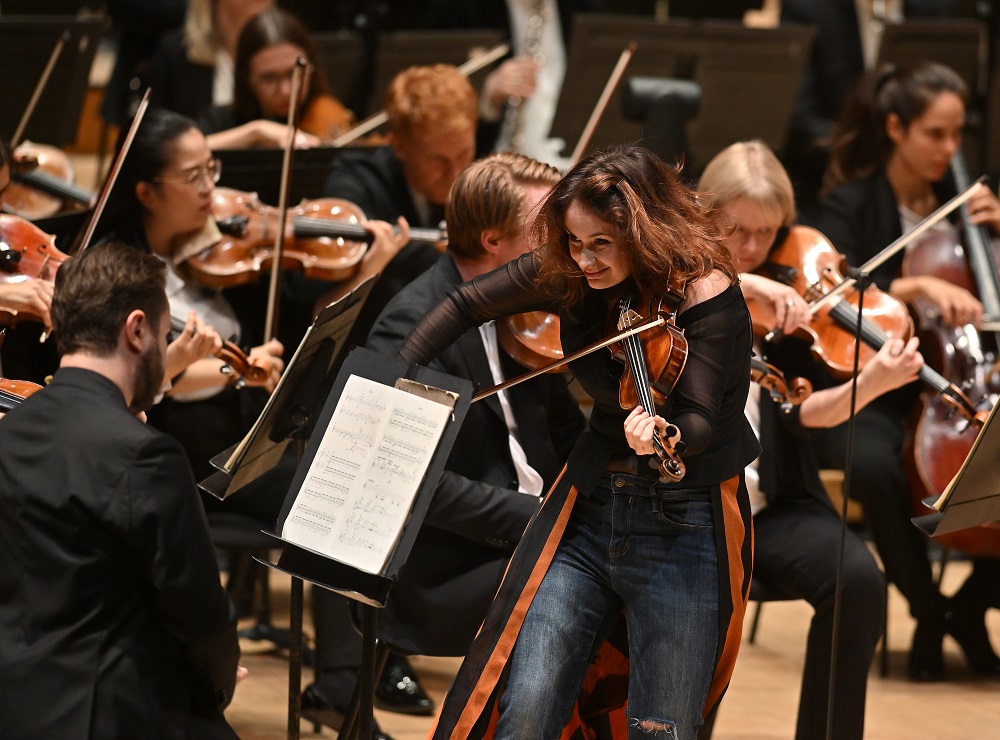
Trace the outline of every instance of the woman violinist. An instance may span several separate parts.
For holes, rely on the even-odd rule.
[[[705,711],[716,703],[729,679],[738,645],[750,565],[749,503],[741,472],[760,449],[743,414],[750,371],[750,322],[721,229],[673,172],[645,149],[630,147],[591,155],[572,169],[545,199],[537,223],[544,246],[516,261],[467,283],[431,310],[399,351],[408,362],[426,362],[469,327],[504,315],[539,309],[559,311],[563,346],[567,354],[605,336],[606,325],[619,323],[619,300],[631,295],[640,306],[662,297],[673,283],[684,293],[676,318],[688,341],[687,365],[658,415],[619,406],[619,384],[625,368],[602,349],[569,365],[595,403],[589,425],[570,455],[567,468],[518,546],[502,588],[443,708],[438,733],[448,733],[480,678],[476,665],[490,657],[483,679],[505,660],[494,648],[495,640],[516,634],[496,737],[517,737],[529,726],[541,737],[557,738],[570,717],[592,650],[601,644],[623,608],[631,653],[627,735],[637,740],[661,731],[686,740],[695,736]],[[666,431],[668,418],[681,434],[687,473],[680,482],[665,482],[649,461],[653,428]],[[510,613],[518,601],[531,604],[521,625]],[[488,717],[490,710],[471,699],[474,717]],[[453,736],[468,735],[471,729],[459,722]],[[538,577],[549,557],[552,561],[539,585]]]
[[[220,292],[207,290],[185,278],[182,260],[221,237],[211,213],[212,191],[219,169],[203,135],[190,119],[164,110],[149,111],[137,131],[97,231],[101,236],[110,235],[157,255],[169,264],[167,289],[172,317],[182,320],[194,313],[186,331],[202,332],[207,324],[223,337],[239,343],[245,333],[231,305]],[[246,430],[242,396],[232,385],[233,376],[223,373],[223,361],[209,355],[204,346],[201,358],[196,351],[188,354],[173,367],[189,362],[167,392],[167,398],[150,412],[150,421],[181,440],[199,480],[212,472],[208,459],[240,439]],[[282,368],[280,343],[274,340],[251,349],[250,360],[265,359],[271,364],[271,376],[266,385],[273,387]]]
[[[292,75],[299,57],[305,58],[311,68],[298,100],[299,139],[296,146],[314,146],[334,138],[354,124],[354,115],[331,95],[314,44],[302,23],[289,13],[273,8],[258,14],[243,27],[236,49],[232,104],[213,107],[199,123],[214,150],[277,144],[271,132],[275,126],[285,127],[290,104]]]
[[[850,383],[816,390],[788,413],[783,413],[752,383],[745,411],[762,445],[761,457],[745,470],[754,516],[754,580],[776,596],[806,599],[815,610],[809,632],[796,731],[797,739],[816,738],[826,735],[834,609],[841,530],[840,519],[826,496],[810,441],[811,430],[838,424],[847,418],[850,406]],[[760,140],[733,144],[717,155],[706,167],[698,185],[701,197],[727,215],[733,229],[725,241],[740,271],[741,286],[753,313],[755,304],[770,308],[776,323],[761,330],[782,329],[787,336],[810,319],[804,299],[788,286],[755,273],[767,260],[775,241],[795,222],[795,204],[791,181],[774,154]],[[834,738],[863,738],[867,674],[883,627],[884,577],[863,541],[849,530],[844,546],[841,606],[832,726]],[[922,361],[914,339],[904,346],[902,340],[888,341],[860,373],[858,380],[858,407],[862,407],[881,394],[914,380]],[[765,347],[767,359],[789,375],[809,377],[818,388],[828,375],[813,362],[808,344],[789,335],[776,345]]]
[[[966,87],[955,72],[938,64],[926,63],[906,68],[884,67],[866,75],[848,101],[834,139],[818,227],[846,257],[849,264],[860,265],[932,212],[949,194],[947,175],[952,158],[960,148],[965,118]],[[933,581],[925,536],[913,526],[909,491],[902,462],[905,423],[917,404],[920,386],[911,385],[877,399],[859,414],[851,473],[864,507],[867,522],[889,578],[904,595],[917,622],[907,666],[912,679],[924,682],[943,679],[942,639],[946,631],[957,639],[974,673],[1000,676],[1000,659],[992,649],[985,625],[986,595],[1000,591],[1000,560],[977,559],[972,576],[954,597],[945,600]],[[980,323],[983,305],[967,290],[932,275],[905,276],[902,271],[904,257],[901,253],[872,272],[875,285],[909,304],[921,301],[935,307],[944,325],[957,326]],[[983,185],[969,203],[970,220],[1000,234],[1000,201]],[[819,435],[821,462],[830,467],[844,466],[846,429],[838,427]]]

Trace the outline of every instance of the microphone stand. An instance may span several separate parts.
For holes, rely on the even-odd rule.
[[[845,457],[843,490],[841,512],[841,524],[837,558],[831,642],[831,653],[826,716],[826,740],[833,740],[833,724],[836,674],[842,597],[843,573],[843,565],[846,542],[848,507],[850,497],[855,426],[858,375],[860,371],[860,349],[862,341],[863,305],[865,291],[872,284],[871,275],[863,270],[853,268],[848,271],[849,279],[853,281],[858,293],[857,320],[855,331],[855,343]]]

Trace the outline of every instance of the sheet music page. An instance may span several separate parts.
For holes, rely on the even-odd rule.
[[[280,534],[285,539],[371,573],[379,573],[392,553],[422,480],[452,411],[451,407],[352,374],[347,383]]]

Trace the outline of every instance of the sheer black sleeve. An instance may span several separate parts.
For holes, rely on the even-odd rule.
[[[412,330],[399,350],[399,357],[408,362],[424,365],[469,329],[500,317],[535,310],[556,310],[558,301],[536,287],[538,266],[530,251],[518,259],[463,284],[436,304]]]
[[[738,438],[744,423],[743,412],[749,385],[752,336],[748,312],[738,287],[731,287],[721,294],[689,309],[678,317],[678,326],[684,329],[689,348],[686,366],[673,393],[669,396],[667,405],[659,414],[680,428],[685,446],[685,456],[697,456],[712,448],[724,446],[725,441]]]

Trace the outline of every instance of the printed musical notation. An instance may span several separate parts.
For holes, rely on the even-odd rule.
[[[357,376],[350,376],[282,530],[284,538],[371,573],[380,573],[394,548],[425,473],[452,411],[449,406]]]

